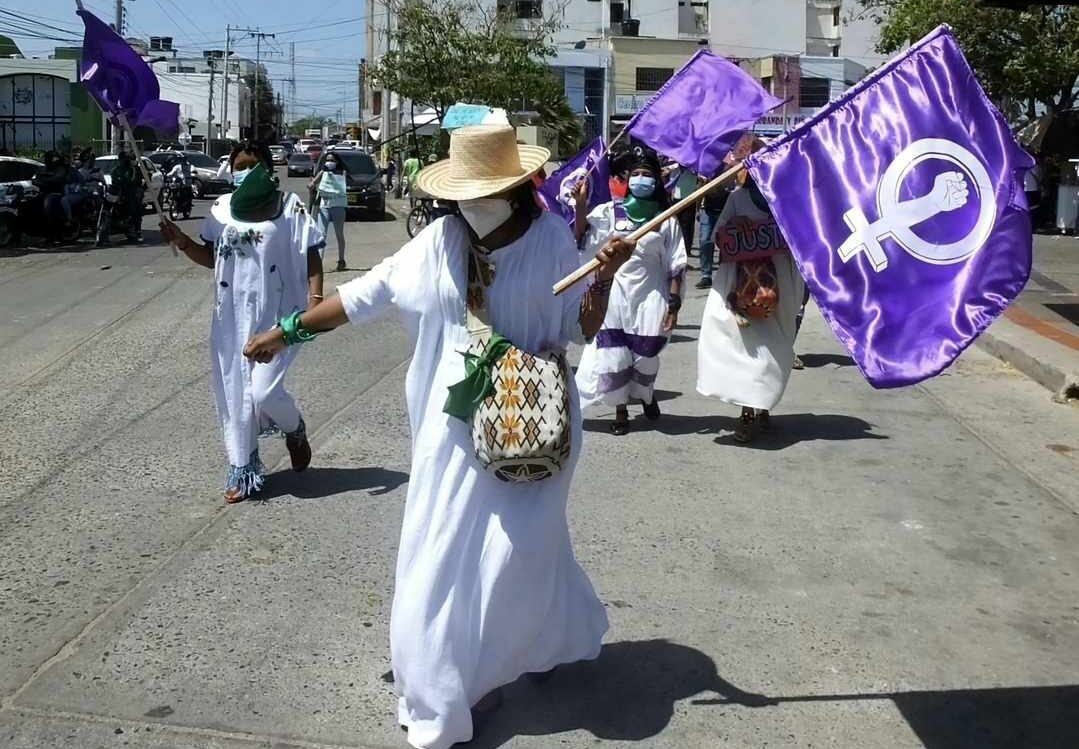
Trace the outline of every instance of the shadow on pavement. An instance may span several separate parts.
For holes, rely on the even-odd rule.
[[[730,702],[756,706],[767,704],[765,697],[743,692],[720,678],[710,657],[696,649],[662,640],[644,641],[611,643],[604,646],[598,659],[560,667],[546,683],[534,685],[525,678],[506,688],[504,705],[482,728],[474,740],[464,745],[471,749],[494,749],[510,742],[516,735],[542,736],[583,729],[602,740],[643,741],[660,733],[670,722],[676,702],[706,692],[717,692]]]
[[[496,749],[511,743],[516,736],[551,736],[569,731],[586,730],[599,740],[644,741],[660,734],[670,723],[676,702],[690,698],[692,708],[735,705],[752,708],[767,708],[787,703],[892,701],[926,749],[1053,749],[1079,746],[1079,686],[1022,687],[881,693],[774,696],[745,692],[719,676],[714,660],[698,649],[661,640],[610,643],[604,646],[597,660],[560,667],[548,682],[536,685],[524,678],[505,689],[505,704],[482,725],[476,739],[462,746],[471,749]],[[749,718],[768,721],[767,709]]]
[[[818,368],[830,365],[835,365],[841,367],[855,366],[852,358],[846,355],[826,353],[827,354],[802,354],[800,356],[806,368]]]
[[[737,443],[732,436],[737,424],[737,416],[713,415],[678,415],[664,414],[657,422],[649,422],[639,415],[631,419],[631,435],[635,432],[653,431],[672,436],[692,434],[721,434],[716,439],[717,443],[758,450],[781,450],[798,443],[820,440],[829,441],[841,441],[862,439],[883,440],[889,437],[872,432],[873,425],[861,419],[844,415],[803,413],[772,415],[770,432],[758,432],[754,441],[747,444]],[[609,433],[610,418],[595,419],[584,419],[583,427],[586,432]]]
[[[293,496],[303,499],[325,498],[353,491],[366,491],[369,495],[378,496],[388,493],[409,481],[408,473],[376,467],[342,468],[322,468],[314,467],[300,473],[287,470],[272,474],[268,477],[266,488],[259,498],[266,500],[287,496]]]

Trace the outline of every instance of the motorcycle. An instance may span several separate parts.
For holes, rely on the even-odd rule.
[[[193,204],[193,191],[191,186],[185,183],[182,177],[177,175],[169,178],[161,196],[162,206],[162,211],[167,212],[171,220],[177,220],[180,215],[185,219],[190,218]]]
[[[21,244],[27,239],[51,240],[56,239],[66,244],[74,243],[78,239],[81,229],[79,221],[60,219],[60,230],[56,234],[44,231],[45,227],[53,226],[57,220],[55,216],[48,215],[45,207],[46,197],[35,185],[27,189],[20,185],[10,185],[0,193],[0,247],[4,247]]]

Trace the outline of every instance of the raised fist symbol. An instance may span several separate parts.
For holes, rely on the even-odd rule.
[[[932,203],[938,212],[946,212],[956,210],[966,205],[969,200],[969,189],[965,175],[960,171],[943,172],[937,175],[932,189],[927,197]]]

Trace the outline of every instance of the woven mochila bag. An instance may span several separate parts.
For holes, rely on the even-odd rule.
[[[571,452],[568,368],[564,351],[554,350],[532,353],[519,348],[493,330],[487,318],[483,291],[493,278],[494,268],[480,250],[473,248],[466,314],[470,345],[465,353],[466,378],[451,388],[443,411],[471,423],[472,438],[477,459],[485,469],[503,481],[521,483],[538,481],[560,473]]]

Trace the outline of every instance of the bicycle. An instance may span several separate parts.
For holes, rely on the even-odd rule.
[[[413,238],[436,219],[448,214],[449,210],[439,205],[436,200],[430,197],[413,197],[409,198],[412,206],[406,219],[406,231],[409,237]]]

